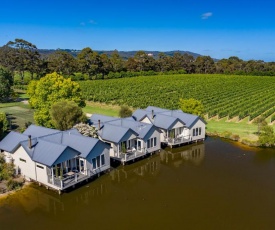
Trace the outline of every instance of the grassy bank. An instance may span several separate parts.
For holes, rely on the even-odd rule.
[[[3,112],[7,114],[7,117],[10,122],[10,127],[8,127],[12,130],[20,130],[20,129],[25,127],[25,123],[30,122],[34,123],[33,115],[33,111],[28,104],[24,104],[23,102],[13,102],[11,103],[0,103],[0,112]]]
[[[207,134],[212,135],[229,138],[233,136],[235,137],[239,137],[239,141],[248,140],[254,142],[258,140],[258,136],[256,135],[257,129],[257,125],[253,124],[246,118],[240,121],[236,119],[227,120],[227,118],[219,119],[216,118],[206,119],[207,123],[207,128],[206,130]],[[25,127],[25,122],[30,122],[34,123],[33,116],[33,110],[29,106],[29,105],[22,102],[13,102],[11,103],[0,103],[0,111],[7,113],[12,123],[12,129],[16,129],[19,130]],[[87,102],[87,104],[83,111],[88,114],[95,114],[93,113],[101,114],[118,117],[120,106],[101,103],[95,102]],[[274,121],[272,126],[275,131],[275,126]]]

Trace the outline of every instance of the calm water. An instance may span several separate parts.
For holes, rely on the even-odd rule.
[[[109,173],[88,184],[73,191],[60,196],[56,193],[34,185],[6,198],[0,201],[0,229],[99,229],[229,229],[275,229],[275,150],[264,150],[239,146],[233,143],[223,141],[219,139],[208,138],[205,143],[171,150],[167,149],[151,157],[127,166],[121,166]]]

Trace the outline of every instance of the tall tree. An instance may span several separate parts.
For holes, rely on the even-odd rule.
[[[13,78],[11,73],[0,67],[0,101],[2,102],[8,99],[11,94],[12,94],[13,90],[12,91]]]
[[[54,127],[49,111],[54,103],[65,100],[74,101],[78,106],[83,107],[85,106],[85,102],[82,97],[81,89],[78,83],[74,82],[69,78],[67,79],[60,75],[56,73],[51,73],[53,74],[48,74],[44,77],[37,81],[31,81],[28,87],[27,92],[30,97],[29,102],[30,106],[35,109],[34,117],[36,124],[47,127]]]
[[[37,66],[39,62],[40,56],[35,45],[23,39],[15,39],[15,41],[10,41],[5,45],[15,50],[13,60],[16,60],[16,65],[15,70],[17,70],[20,74],[21,79],[23,82],[24,78],[24,72],[28,70],[32,73],[32,77],[36,69],[36,65]]]
[[[3,134],[7,129],[8,127],[8,121],[5,113],[0,112],[0,140]]]
[[[87,47],[87,48],[82,49],[80,53],[77,56],[77,60],[79,71],[83,73],[88,75],[91,80],[92,75],[93,76],[94,76],[100,72],[100,67],[101,69],[102,63],[100,57],[97,52],[95,52],[90,48]]]
[[[51,118],[54,125],[56,129],[62,130],[66,130],[70,129],[75,125],[81,122],[85,122],[87,119],[82,110],[75,102],[71,101],[61,101],[52,105],[50,112]]]
[[[196,72],[199,73],[214,73],[216,69],[215,70],[215,65],[213,59],[209,56],[201,56],[197,57],[197,58],[195,62],[196,68]]]
[[[48,67],[51,72],[56,72],[65,76],[69,76],[73,74],[76,70],[76,61],[74,57],[72,55],[65,51],[61,51],[59,50],[49,55],[48,60]]]
[[[124,65],[125,65],[123,60],[120,56],[117,50],[115,50],[112,54],[110,58],[111,65],[112,67],[112,71],[115,72],[120,72],[124,70]]]
[[[102,79],[104,79],[104,76],[108,74],[111,71],[112,67],[110,60],[106,54],[101,54],[100,56],[101,62],[100,71],[102,75]]]

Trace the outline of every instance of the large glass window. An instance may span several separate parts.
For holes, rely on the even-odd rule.
[[[96,168],[96,158],[93,158],[92,160],[92,164],[94,169]]]
[[[105,165],[105,157],[103,153],[101,156],[101,165]]]

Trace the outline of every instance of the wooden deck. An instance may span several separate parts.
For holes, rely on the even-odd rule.
[[[127,163],[128,162],[133,161],[149,154],[153,154],[151,153],[146,152],[148,151],[136,151],[134,152],[130,151],[132,152],[122,153],[121,152],[120,157],[115,157],[111,156],[111,159],[121,162],[123,165]]]

